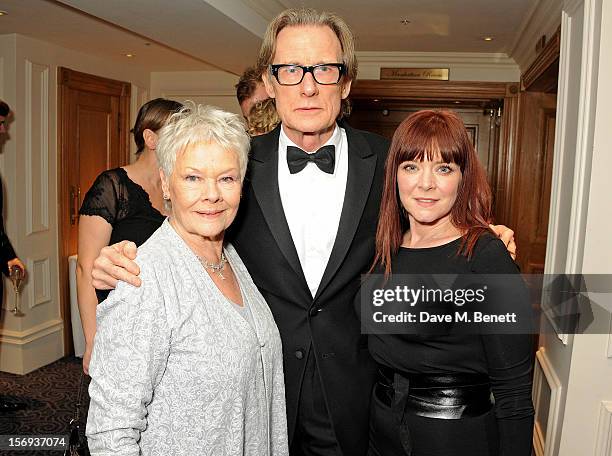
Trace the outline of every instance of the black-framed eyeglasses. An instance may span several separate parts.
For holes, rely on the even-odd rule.
[[[325,63],[311,66],[304,66],[292,64],[273,64],[269,66],[271,74],[275,77],[279,84],[287,86],[296,85],[301,83],[306,73],[311,73],[314,79],[318,84],[325,85],[333,85],[338,83],[347,70],[343,63]]]

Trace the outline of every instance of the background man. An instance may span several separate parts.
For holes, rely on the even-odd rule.
[[[9,270],[12,266],[16,266],[22,269],[25,275],[26,268],[23,263],[17,256],[4,229],[3,214],[3,185],[0,178],[0,267],[4,275],[8,276]],[[6,133],[6,119],[10,112],[10,108],[6,102],[0,100],[0,137],[4,137]],[[5,401],[0,395],[0,413],[16,411],[25,407],[25,404]],[[0,278],[0,304],[2,303],[3,295],[3,280]]]
[[[243,116],[247,119],[252,108],[257,102],[265,100],[269,98],[264,86],[262,79],[262,69],[255,67],[249,67],[243,73],[235,87],[237,97]]]

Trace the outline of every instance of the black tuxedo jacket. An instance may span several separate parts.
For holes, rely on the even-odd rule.
[[[4,229],[3,216],[3,184],[0,177],[0,270],[3,274],[8,276],[8,262],[17,256]],[[0,305],[2,304],[3,294],[3,281],[0,275]]]
[[[366,336],[361,334],[359,321],[352,303],[359,289],[360,275],[368,270],[373,259],[374,243],[382,189],[384,164],[389,144],[388,139],[344,125],[348,141],[348,179],[337,236],[317,294],[313,299],[306,282],[283,210],[278,185],[278,143],[280,127],[265,135],[253,139],[250,160],[239,213],[232,226],[229,237],[271,309],[281,334],[283,346],[289,437],[291,442],[294,433],[301,383],[309,350],[313,351],[319,371],[327,405],[340,448],[346,456],[365,455],[367,451],[369,402],[376,371],[375,364],[368,353]]]

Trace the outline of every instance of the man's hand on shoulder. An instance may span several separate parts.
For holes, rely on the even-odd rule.
[[[514,231],[507,227],[503,225],[488,225],[492,230],[505,245],[513,260],[516,260],[517,252],[517,248],[514,237]]]
[[[137,251],[137,247],[133,242],[127,241],[120,242],[103,248],[94,262],[92,273],[92,284],[97,289],[103,290],[114,289],[119,281],[126,282],[138,288],[141,284],[141,280],[138,276],[140,273],[140,267],[133,261],[136,257]]]

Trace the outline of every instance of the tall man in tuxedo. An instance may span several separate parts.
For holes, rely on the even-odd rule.
[[[337,121],[357,70],[353,37],[346,23],[335,15],[306,10],[285,11],[270,24],[260,51],[258,66],[268,68],[263,79],[269,96],[275,100],[282,127],[253,140],[249,174],[243,193],[241,211],[234,225],[233,243],[272,310],[283,339],[288,423],[292,455],[361,455],[367,452],[368,407],[375,371],[353,305],[361,273],[366,271],[372,260],[384,164],[388,141],[378,136],[339,125]]]
[[[366,336],[360,334],[360,326],[353,304],[359,288],[360,275],[367,271],[373,259],[374,243],[388,140],[337,122],[357,71],[353,36],[345,22],[336,15],[312,10],[287,10],[276,17],[268,27],[256,66],[269,68],[263,78],[268,95],[275,99],[281,125],[271,132],[253,139],[249,166],[239,213],[228,235],[274,314],[283,342],[288,424],[292,455],[361,456],[367,453],[369,404],[376,368],[367,350]],[[136,256],[133,246],[122,243],[103,249],[92,274],[96,288],[110,288],[119,279],[138,285],[137,266],[127,259]]]

